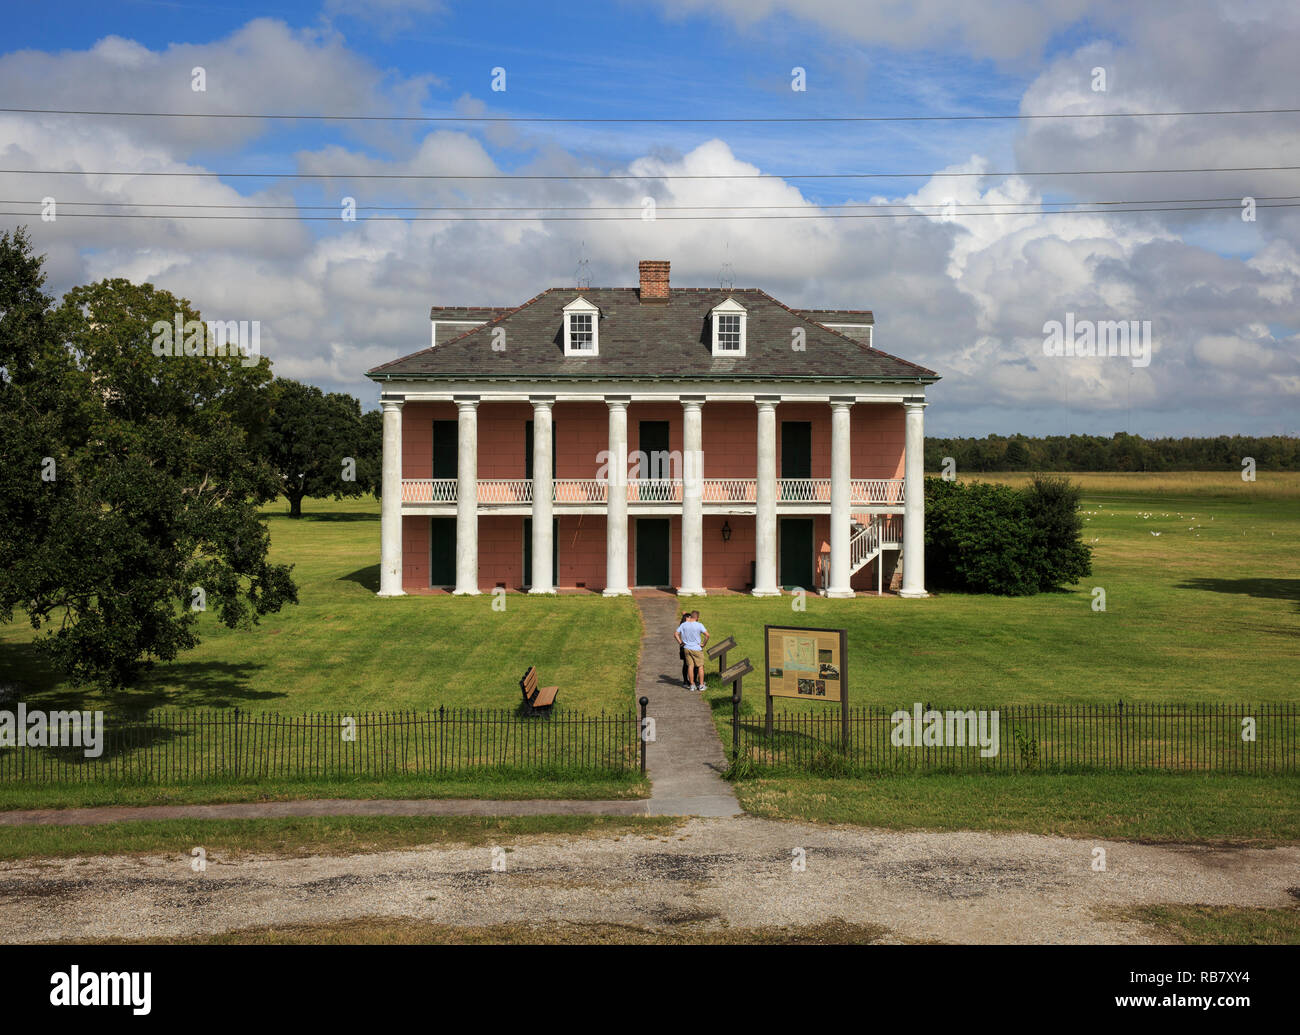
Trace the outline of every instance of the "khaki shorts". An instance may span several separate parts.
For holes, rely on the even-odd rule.
[[[685,658],[687,662],[702,669],[705,663],[705,656],[703,650],[692,650],[687,648],[683,648]]]

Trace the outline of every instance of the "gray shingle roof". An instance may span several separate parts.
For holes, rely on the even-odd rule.
[[[381,365],[368,372],[371,378],[535,377],[618,378],[675,377],[707,379],[771,379],[938,380],[936,372],[866,346],[779,302],[759,289],[673,288],[669,300],[642,303],[636,288],[554,288],[441,344]],[[564,356],[562,308],[580,296],[599,308],[599,355],[587,357]],[[747,310],[745,357],[713,357],[711,349],[710,311],[730,297]],[[793,329],[803,328],[805,351],[792,350]],[[492,350],[494,329],[505,329],[505,350]]]

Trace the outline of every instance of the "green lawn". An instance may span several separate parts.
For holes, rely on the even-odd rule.
[[[1159,932],[1182,944],[1201,945],[1249,944],[1254,945],[1300,945],[1300,908],[1249,908],[1226,906],[1203,906],[1165,905],[1139,908],[1129,912],[1127,916],[1151,925]]]
[[[1196,774],[910,774],[851,779],[785,775],[737,781],[734,785],[745,811],[766,818],[899,829],[1017,831],[1065,836],[1152,841],[1271,845],[1300,841],[1300,777],[1207,776]]]
[[[888,597],[830,601],[810,594],[804,611],[795,610],[793,597],[761,600],[737,596],[692,599],[715,639],[734,634],[743,655],[762,670],[764,624],[848,628],[850,703],[906,706],[918,700],[945,705],[1112,702],[1293,702],[1300,661],[1300,496],[1284,490],[1300,486],[1300,475],[1275,476],[1282,491],[1267,496],[1257,482],[1231,497],[1231,483],[1212,482],[1200,487],[1183,474],[1169,495],[1160,495],[1160,475],[1136,484],[1134,494],[1121,494],[1105,482],[1108,495],[1085,493],[1086,540],[1094,547],[1094,574],[1075,588],[1021,599],[944,593],[922,601]],[[762,680],[751,677],[745,689],[761,710]],[[1105,589],[1106,611],[1092,611],[1093,587]],[[787,710],[818,708],[810,702],[782,701]]]
[[[638,611],[629,598],[507,596],[505,611],[492,610],[492,596],[378,598],[379,513],[377,500],[369,499],[306,501],[302,519],[290,519],[284,500],[267,508],[274,560],[293,563],[301,603],[264,619],[253,630],[228,630],[211,615],[202,615],[200,647],[172,663],[161,664],[126,692],[107,696],[76,690],[43,665],[30,646],[33,631],[24,620],[0,627],[0,671],[23,685],[28,706],[103,705],[116,709],[153,707],[262,709],[288,713],[452,707],[515,708],[521,696],[516,682],[530,663],[537,665],[545,685],[560,685],[559,705],[589,711],[631,709],[640,636]]]
[[[938,706],[1095,702],[1295,702],[1300,643],[1300,475],[1273,476],[1248,486],[1235,476],[1193,473],[1164,475],[1073,475],[1085,488],[1087,538],[1095,548],[1093,577],[1068,591],[1021,599],[946,594],[920,601],[867,598],[840,602],[809,596],[806,611],[794,611],[790,596],[776,600],[718,597],[695,600],[716,639],[731,633],[761,673],[764,623],[848,628],[851,703],[899,706],[925,700]],[[735,782],[744,809],[771,818],[915,829],[1019,830],[1079,836],[1269,844],[1300,840],[1300,779],[1150,773],[1113,775],[990,775],[912,774],[862,779],[781,774]],[[730,745],[730,698],[714,676],[708,694],[724,745]],[[745,714],[763,711],[762,678],[746,680]],[[1106,612],[1091,610],[1093,586],[1106,589]],[[815,713],[815,703],[782,700],[777,707]]]
[[[925,601],[808,598],[802,613],[787,598],[711,597],[695,601],[717,639],[731,633],[760,669],[764,623],[847,627],[849,631],[852,703],[1015,704],[1133,701],[1172,702],[1293,702],[1300,642],[1300,474],[1268,475],[1249,485],[1229,473],[1166,475],[1074,475],[1085,487],[1087,538],[1095,548],[1093,577],[1066,591],[1018,599],[944,594]],[[591,710],[631,707],[640,624],[633,601],[588,597],[534,598],[510,594],[505,613],[493,612],[490,597],[377,599],[378,507],[374,501],[308,501],[304,519],[289,520],[284,502],[268,509],[275,558],[294,563],[302,603],[248,631],[229,631],[205,617],[203,646],[175,663],[161,665],[133,688],[108,700],[76,691],[38,662],[23,622],[0,627],[0,671],[23,685],[22,698],[34,705],[228,707],[298,712],[453,706],[515,707],[518,676],[530,661],[561,688],[561,704]],[[765,810],[757,790],[780,805],[775,814],[832,822],[1050,830],[1107,836],[1274,841],[1300,839],[1286,815],[1296,815],[1296,781],[1214,778],[1212,799],[1183,777],[1134,777],[969,777],[921,776],[882,781],[785,777],[737,784],[747,808]],[[729,735],[727,696],[714,684],[709,692],[725,744]],[[635,779],[586,787],[587,795],[636,793]],[[0,792],[0,807],[36,803],[31,787]],[[482,786],[483,797],[547,789],[524,782],[505,789]],[[746,686],[748,709],[761,710],[761,680],[751,677]],[[1106,589],[1107,611],[1091,610],[1093,586]],[[257,792],[227,786],[203,791],[208,798]],[[48,804],[72,804],[85,793],[73,787]],[[294,796],[293,788],[275,788],[271,796]],[[794,700],[788,708],[817,708]]]
[[[362,854],[439,844],[494,845],[505,839],[536,835],[667,836],[681,821],[662,817],[619,817],[554,815],[521,817],[403,817],[381,816],[314,817],[268,819],[132,821],[89,826],[35,826],[7,828],[0,844],[0,860],[122,854],[170,854],[185,865],[194,846],[203,846],[210,862],[247,854],[297,857],[321,853]]]

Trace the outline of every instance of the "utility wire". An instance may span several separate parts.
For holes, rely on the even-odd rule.
[[[887,213],[831,214],[739,215],[680,216],[648,220],[638,215],[622,216],[366,216],[345,222],[396,221],[409,222],[476,222],[509,221],[551,222],[560,221],[638,221],[655,222],[729,220],[771,220],[944,218],[942,213],[922,212],[891,212]],[[341,216],[290,216],[221,214],[113,213],[74,212],[61,214],[60,218],[243,220],[341,222]],[[960,213],[964,217],[981,216],[1087,214],[1114,215],[1128,213],[1218,211],[1240,211],[1240,204],[1184,207],[1160,207],[1092,209],[1067,208],[1008,211],[983,211]],[[0,211],[0,216],[41,216],[40,212]],[[1300,207],[1300,203],[1256,205],[1260,209]],[[957,213],[948,219],[960,218]]]
[[[1002,208],[1022,206],[1027,202],[1000,202],[968,203],[955,201],[950,203],[851,204],[841,205],[755,205],[733,204],[690,206],[657,206],[656,212],[715,211],[804,210],[810,207],[825,208],[832,211],[945,208],[954,207],[961,209]],[[325,211],[338,212],[339,204],[302,204],[172,203],[147,202],[71,201],[58,199],[58,206],[89,206],[109,208],[224,209],[251,210]],[[358,204],[357,208],[370,211],[525,212],[589,212],[638,210],[639,204],[600,206],[460,206],[380,205]],[[1114,201],[1040,202],[1044,205],[1111,206],[1197,204],[1219,202],[1241,203],[1242,197],[1172,199],[1168,198]],[[0,204],[41,205],[42,199],[0,199]],[[1300,200],[1300,195],[1290,196],[1256,196],[1255,202]]]
[[[0,174],[16,175],[138,177],[351,180],[527,181],[722,180],[780,179],[785,180],[814,179],[867,179],[1025,177],[1226,173],[1297,171],[1300,165],[1246,167],[1064,170],[951,172],[798,173],[786,174],[761,173],[745,174],[466,174],[245,172],[183,171],[136,171],[0,169]]]
[[[363,115],[266,113],[134,111],[0,107],[0,113],[81,116],[187,119],[351,121],[447,123],[674,124],[813,123],[873,123],[976,121],[1013,121],[1096,118],[1133,118],[1291,114],[1300,113],[1300,108],[1239,109],[1080,113],[1037,113],[938,115],[823,115],[660,117],[640,116],[599,117],[591,116],[468,115]]]

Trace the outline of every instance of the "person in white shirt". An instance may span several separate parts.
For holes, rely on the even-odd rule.
[[[676,640],[684,651],[688,668],[687,677],[687,688],[699,692],[705,691],[704,660],[704,649],[709,637],[708,629],[699,621],[700,612],[694,610],[687,620],[680,624],[675,633]]]

